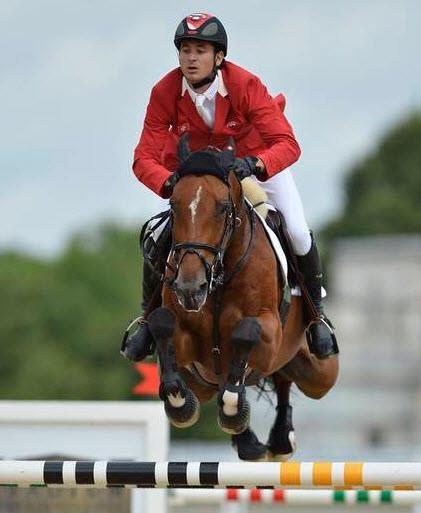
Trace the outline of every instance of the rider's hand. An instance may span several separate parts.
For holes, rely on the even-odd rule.
[[[234,166],[235,171],[240,181],[249,176],[254,175],[258,178],[263,177],[264,171],[264,165],[262,161],[256,157],[252,156],[247,156],[243,158],[236,158]]]

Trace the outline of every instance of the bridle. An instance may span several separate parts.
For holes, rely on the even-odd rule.
[[[240,226],[241,220],[237,215],[237,210],[231,192],[231,187],[227,179],[224,184],[228,187],[228,202],[225,215],[223,232],[220,240],[217,245],[194,241],[188,241],[180,243],[173,243],[171,249],[170,256],[172,255],[174,259],[174,265],[167,262],[167,266],[173,274],[170,278],[165,278],[166,285],[172,289],[178,276],[184,257],[188,254],[196,255],[200,260],[205,270],[206,279],[208,286],[208,294],[212,293],[216,287],[223,285],[227,282],[227,278],[231,279],[232,273],[228,276],[225,274],[224,263],[224,256],[237,226]],[[211,264],[207,261],[201,251],[206,251],[214,255]],[[253,234],[251,234],[249,247],[250,246]],[[245,251],[248,253],[249,248]]]

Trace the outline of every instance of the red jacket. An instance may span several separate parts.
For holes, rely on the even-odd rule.
[[[164,196],[163,186],[170,175],[177,167],[177,145],[179,137],[185,131],[189,131],[189,148],[193,151],[209,146],[222,148],[227,144],[229,137],[233,136],[236,143],[236,153],[238,157],[256,156],[264,162],[268,178],[293,164],[300,157],[300,149],[291,127],[283,113],[285,98],[281,95],[273,99],[258,77],[230,62],[226,62],[221,71],[224,90],[217,92],[214,130],[210,129],[201,118],[187,90],[182,94],[182,74],[180,68],[172,70],[153,87],[148,105],[142,133],[134,154],[133,170],[138,179],[158,195]]]

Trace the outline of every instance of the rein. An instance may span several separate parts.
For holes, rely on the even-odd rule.
[[[208,294],[213,296],[213,331],[212,335],[213,343],[212,351],[214,366],[214,371],[220,387],[223,385],[220,343],[219,321],[222,308],[223,286],[227,285],[232,279],[237,274],[242,270],[251,252],[254,240],[256,220],[255,212],[250,205],[241,198],[241,202],[245,206],[250,229],[250,236],[246,249],[230,272],[226,273],[224,267],[224,256],[237,226],[241,225],[241,219],[237,216],[236,208],[232,197],[229,182],[225,181],[229,191],[229,208],[225,216],[223,233],[218,245],[213,245],[201,242],[193,242],[173,243],[170,254],[174,254],[175,266],[171,265],[167,260],[166,265],[172,273],[172,278],[164,278],[165,284],[173,290],[184,257],[188,254],[195,254],[204,266],[208,285]],[[208,263],[200,250],[208,251],[214,255],[212,263]]]
[[[214,367],[214,371],[218,381],[219,389],[223,388],[222,370],[219,323],[222,306],[223,287],[217,287],[215,292],[213,306],[213,343],[212,352]],[[227,284],[235,275],[241,271],[245,264],[251,251],[254,240],[254,236],[256,221],[256,216],[254,210],[245,202],[250,226],[250,238],[246,249],[230,274],[226,276],[223,283]]]

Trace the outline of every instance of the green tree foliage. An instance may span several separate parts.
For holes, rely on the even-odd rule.
[[[135,234],[112,226],[105,226],[90,236],[76,236],[62,255],[56,261],[42,262],[28,256],[12,253],[0,254],[0,336],[2,351],[0,362],[0,395],[6,399],[128,399],[135,380],[135,373],[119,355],[119,340],[129,316],[136,313],[139,302],[139,261]]]
[[[344,188],[345,202],[342,214],[335,220],[327,225],[323,232],[325,239],[329,240],[339,236],[356,236],[380,234],[421,233],[421,113],[415,113],[387,132],[372,153],[351,168],[347,175]]]

